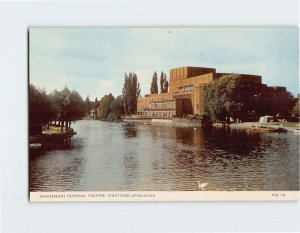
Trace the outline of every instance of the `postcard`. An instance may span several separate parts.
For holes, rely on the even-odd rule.
[[[297,27],[201,27],[121,28],[81,27],[30,27],[28,31],[28,71],[28,103],[29,125],[28,129],[29,193],[31,202],[82,201],[226,201],[259,200],[284,201],[299,200],[299,137],[300,133],[299,112],[299,36]]]

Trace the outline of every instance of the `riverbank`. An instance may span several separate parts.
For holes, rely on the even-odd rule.
[[[65,127],[61,132],[61,127],[58,125],[50,125],[49,127],[42,131],[42,133],[37,135],[30,135],[29,140],[29,146],[30,150],[34,150],[38,149],[52,145],[66,145],[70,144],[71,137],[72,137],[78,133],[74,132],[73,128],[69,128],[68,130],[65,130]]]
[[[125,122],[139,123],[150,124],[159,124],[170,125],[186,127],[198,127],[203,126],[202,121],[201,119],[197,119],[179,118],[159,119],[143,118],[139,118],[127,117],[122,120]]]
[[[230,128],[241,129],[254,129],[252,128],[256,127],[260,126],[260,123],[256,122],[244,122],[242,123],[233,123],[229,125]],[[299,122],[283,122],[279,124],[283,126],[280,126],[288,131],[293,132],[294,130],[299,128]]]

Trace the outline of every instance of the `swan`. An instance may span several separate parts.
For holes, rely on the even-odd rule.
[[[199,190],[203,191],[206,187],[208,184],[207,182],[203,183],[200,183],[198,179],[198,182]]]

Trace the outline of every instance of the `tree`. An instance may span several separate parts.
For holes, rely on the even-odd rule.
[[[166,93],[168,92],[168,88],[169,84],[166,77],[166,75],[162,70],[160,78],[160,92],[162,93]]]
[[[124,113],[123,101],[123,97],[121,96],[119,96],[115,99],[111,93],[108,95],[103,96],[99,102],[99,105],[97,109],[96,108],[97,119],[113,121],[120,119],[121,117]]]
[[[94,111],[93,115],[94,113],[93,117],[97,119],[98,119],[97,112],[98,107],[99,109],[99,102],[96,96],[93,106],[93,111]]]
[[[123,103],[125,115],[126,114],[128,115],[136,113],[137,105],[137,99],[140,95],[140,86],[138,82],[138,79],[135,73],[131,73],[131,71],[128,76],[125,72],[124,83],[124,85],[122,91]]]
[[[298,116],[298,118],[300,114],[299,110],[300,112],[299,107],[299,99],[294,106],[292,111],[293,115]]]
[[[271,112],[273,115],[278,114],[284,116],[290,116],[292,112],[294,106],[297,100],[294,98],[292,93],[287,91],[283,91],[282,93],[279,93],[271,96],[270,100],[272,108],[272,112]]]
[[[113,120],[115,120],[120,119],[122,115],[124,115],[123,98],[121,94],[120,96],[119,96],[115,99],[116,100],[112,102],[110,106],[111,109],[113,114],[114,114]]]
[[[54,110],[51,103],[50,99],[45,90],[45,89],[42,90],[37,88],[32,84],[30,84],[29,89],[29,133],[32,134],[37,133],[41,133],[42,127],[49,123],[54,118],[55,114]]]
[[[92,103],[89,98],[89,94],[86,98],[86,100],[84,102],[84,108],[85,114],[89,115],[90,113],[91,108],[92,110]]]
[[[106,95],[102,97],[99,103],[99,108],[97,110],[97,114],[99,119],[107,119],[108,115],[112,112],[112,105],[111,105],[115,100],[115,99],[111,93],[108,95]]]
[[[85,112],[84,103],[81,96],[80,95],[77,91],[73,90],[70,94],[69,101],[70,101],[68,106],[67,107],[65,116],[66,124],[66,130],[71,127],[70,126],[72,121],[75,122],[75,121],[80,119],[83,117],[84,117]]]
[[[225,75],[223,76],[206,87],[205,92],[204,102],[205,108],[206,113],[211,116],[214,121],[228,121],[230,117],[235,118],[242,118],[248,115],[248,110],[245,96],[245,92],[243,91],[244,87],[242,82],[240,76],[235,74]]]
[[[156,70],[153,75],[152,80],[150,91],[151,94],[157,94],[158,92],[157,76]]]
[[[74,91],[71,92],[67,87],[65,89],[60,92],[56,91],[56,90],[51,93],[51,101],[53,106],[56,111],[56,119],[60,122],[61,130],[62,132],[65,125],[67,131],[70,126],[71,122],[71,121],[75,121],[81,119],[84,115],[84,104],[82,99],[78,92]]]

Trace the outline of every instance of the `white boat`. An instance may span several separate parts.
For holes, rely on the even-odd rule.
[[[260,116],[259,123],[262,124],[274,125],[278,125],[281,123],[276,121],[275,121],[273,116],[262,116],[261,118]]]
[[[255,131],[268,132],[287,132],[287,129],[284,128],[280,123],[280,122],[275,121],[274,117],[272,116],[261,116],[257,125],[252,126]]]
[[[300,134],[300,127],[298,126],[299,127],[293,130],[294,134]]]

